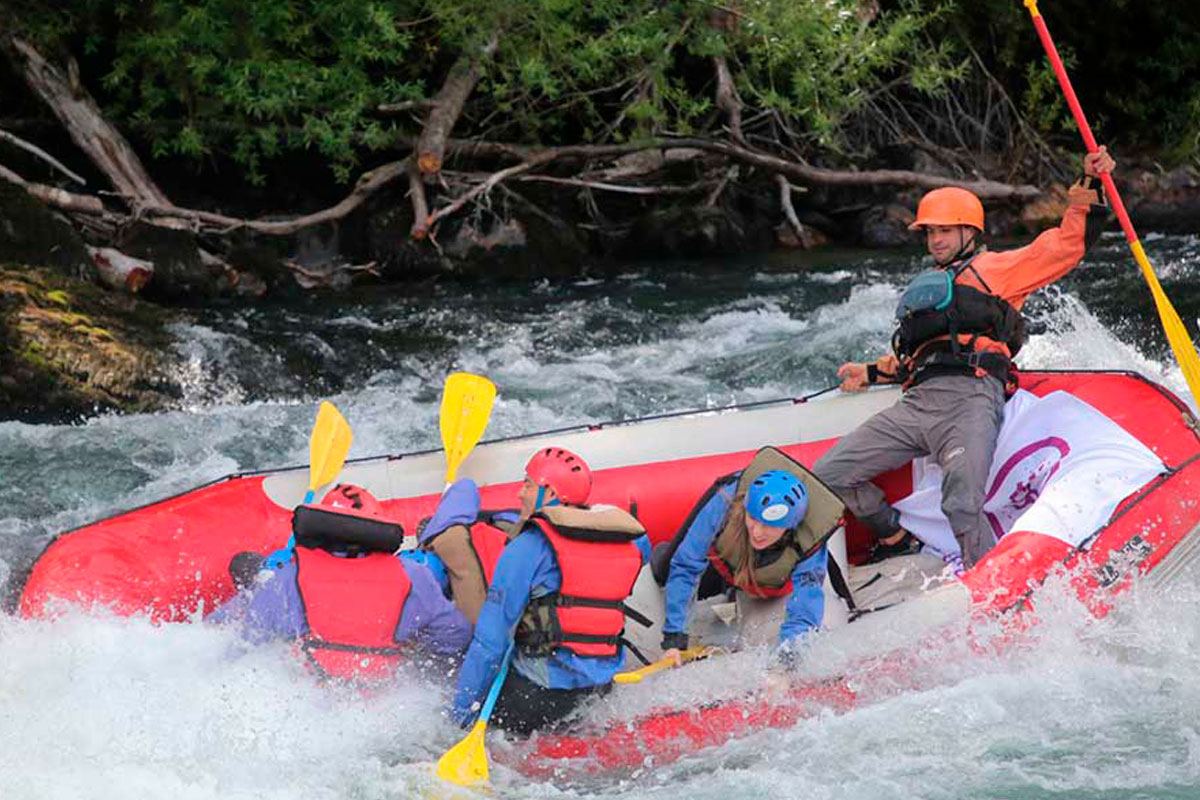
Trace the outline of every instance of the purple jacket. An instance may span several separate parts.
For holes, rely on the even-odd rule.
[[[298,638],[308,633],[297,577],[297,564],[294,557],[251,592],[242,592],[214,611],[209,620],[219,623],[238,622],[242,625],[242,637],[253,644],[261,644],[277,638]],[[473,628],[452,602],[445,597],[440,582],[424,564],[401,558],[402,563],[411,582],[411,589],[394,636],[396,643],[411,642],[430,653],[441,655],[456,655],[465,650],[471,639]]]

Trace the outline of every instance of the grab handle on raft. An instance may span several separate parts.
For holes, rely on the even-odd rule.
[[[1200,357],[1190,336],[1174,307],[1166,296],[1140,241],[1117,189],[1111,173],[1102,173],[1100,177],[1111,205],[1120,223],[1132,253],[1150,289],[1166,336],[1196,403],[1200,406]],[[1037,0],[1023,0],[1081,134],[1089,153],[1097,152],[1098,145],[1073,88],[1066,70],[1039,10]]]
[[[668,658],[663,658],[635,671],[619,673],[614,676],[614,682],[620,684],[634,684],[639,683],[646,677],[660,671],[674,666],[674,661]],[[680,651],[681,663],[686,663],[715,655],[719,652],[718,648],[706,646],[697,646]]]

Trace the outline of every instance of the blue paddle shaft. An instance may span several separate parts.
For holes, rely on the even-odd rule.
[[[498,673],[492,685],[481,709],[478,719],[485,722],[490,719],[491,714],[498,699],[499,694],[506,679],[507,673],[512,659],[515,643],[510,641],[508,648],[504,656]]]

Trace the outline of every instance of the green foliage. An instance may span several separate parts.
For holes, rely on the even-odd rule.
[[[1062,55],[1071,59],[1067,70],[1098,138],[1118,147],[1138,146],[1178,157],[1196,157],[1200,115],[1200,5],[1191,0],[1159,0],[1151,4],[1134,0],[1042,0],[1039,7]],[[957,8],[936,31],[939,35],[963,48],[974,47],[1038,129],[1063,147],[1078,148],[1080,138],[1048,66],[1027,11],[1018,0],[959,0]]]
[[[253,181],[263,181],[275,159],[306,150],[328,162],[338,180],[351,180],[373,150],[404,150],[401,141],[419,134],[425,113],[419,108],[396,117],[378,113],[378,106],[433,98],[463,54],[475,57],[480,79],[453,134],[528,143],[606,142],[716,130],[726,120],[715,108],[714,57],[724,56],[749,116],[775,111],[797,138],[789,144],[814,151],[844,149],[847,123],[877,92],[905,90],[904,97],[936,97],[959,86],[971,46],[978,51],[1039,129],[1063,137],[1070,123],[1019,0],[880,0],[881,12],[868,0],[262,0],[72,0],[57,6],[46,0],[10,0],[21,29],[51,53],[77,57],[85,83],[114,121],[157,157],[233,158]],[[1195,88],[1200,45],[1185,24],[1172,29],[1170,14],[1125,0],[1100,13],[1083,0],[1056,0],[1057,13],[1044,9],[1066,52],[1076,53],[1081,94],[1102,123],[1155,126],[1195,153],[1200,94]],[[1078,19],[1141,13],[1162,37],[1139,61],[1111,43],[1133,26],[1104,33],[1062,23],[1070,12]],[[1127,77],[1106,70],[1103,84],[1092,81],[1095,68],[1116,60]]]

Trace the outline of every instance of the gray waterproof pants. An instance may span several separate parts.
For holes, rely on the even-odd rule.
[[[1006,401],[1000,381],[990,375],[982,378],[966,375],[934,376],[905,392],[896,404],[876,414],[843,438],[814,464],[813,472],[835,491],[855,516],[881,538],[895,533],[895,513],[879,488],[869,481],[876,476],[925,455],[934,455],[943,472],[941,506],[961,546],[966,567],[972,565],[995,544],[995,537],[982,513],[987,480]]]

